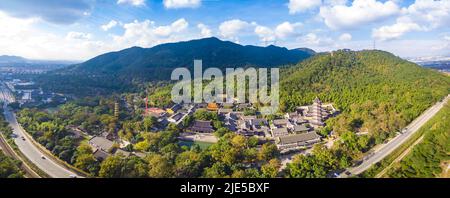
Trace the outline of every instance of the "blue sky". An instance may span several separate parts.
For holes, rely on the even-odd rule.
[[[317,51],[326,51],[344,48],[350,48],[355,50],[373,48],[374,42],[378,49],[386,50],[403,57],[450,56],[450,0],[290,0],[78,0],[3,0],[0,6],[0,54],[17,55],[37,59],[48,59],[85,60],[106,52],[119,50],[133,46],[150,47],[163,43],[195,39],[213,36],[245,45],[257,45],[262,46],[273,44],[290,48],[308,47]]]

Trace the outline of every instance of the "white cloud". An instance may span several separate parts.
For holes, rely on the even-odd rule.
[[[284,22],[280,24],[274,29],[274,30],[268,27],[256,24],[255,31],[254,29],[255,34],[259,37],[262,42],[273,42],[279,40],[283,40],[297,36],[298,36],[299,32],[298,29],[303,25],[300,23],[296,23]]]
[[[450,36],[445,36],[443,37],[445,41],[450,42]]]
[[[194,39],[195,35],[190,34],[187,30],[189,24],[185,19],[181,18],[166,26],[158,26],[152,21],[147,20],[143,21],[136,21],[121,25],[125,30],[123,34],[117,35],[113,35],[96,40],[92,34],[87,32],[71,31],[61,35],[43,30],[37,27],[41,21],[38,19],[22,19],[14,18],[0,12],[0,27],[8,29],[8,31],[0,31],[0,54],[8,54],[22,56],[34,59],[50,59],[59,60],[63,59],[70,60],[85,60],[107,52],[119,50],[133,46],[150,47],[163,43]]]
[[[416,23],[421,24],[424,28],[431,29],[450,25],[450,1],[446,0],[437,1],[431,0],[416,0],[413,4],[406,8],[405,7],[402,11],[404,15],[414,20]]]
[[[135,6],[144,6],[145,4],[145,0],[118,0],[117,3],[118,4],[127,4]]]
[[[81,40],[90,40],[92,38],[92,34],[80,32],[76,32],[72,31],[70,32],[66,35],[66,39]]]
[[[187,21],[183,18],[182,18],[175,21],[169,25],[163,26],[156,26],[154,21],[146,20],[141,22],[136,20],[130,23],[124,24],[123,27],[126,31],[121,35],[113,35],[113,39],[115,43],[123,48],[133,46],[150,47],[159,44],[168,42],[179,41],[194,38],[186,33],[186,31],[189,25]]]
[[[349,1],[347,0],[325,0],[322,2],[326,5],[333,6],[340,5],[344,5]]]
[[[407,7],[401,10],[402,16],[400,16],[394,24],[390,25],[386,25],[372,30],[372,37],[379,40],[388,40],[397,39],[409,32],[418,31],[430,31],[442,27],[448,27],[450,24],[450,1],[419,0],[416,0],[414,3]]]
[[[320,37],[314,33],[308,33],[308,34],[304,36],[299,38],[300,42],[304,45],[311,46],[329,46],[333,44],[334,42],[331,38],[325,37]]]
[[[197,28],[200,29],[200,33],[202,38],[210,37],[212,36],[212,32],[210,28],[209,30],[209,27],[204,24],[201,23],[197,25]]]
[[[283,22],[276,27],[275,32],[277,37],[283,39],[288,37],[291,36],[296,33],[296,28],[300,27],[303,25],[300,23],[293,23],[293,24],[289,22]]]
[[[288,6],[290,15],[291,14],[294,14],[304,12],[311,9],[319,7],[322,3],[322,0],[289,0]]]
[[[254,31],[258,36],[262,42],[272,42],[276,40],[276,38],[275,34],[273,30],[265,26],[261,26],[260,25],[256,26]]]
[[[200,6],[201,4],[201,0],[164,0],[163,3],[166,9],[171,9],[188,8],[196,8]]]
[[[86,59],[98,54],[107,52],[111,50],[102,41],[92,41],[92,35],[88,33],[76,32],[73,31],[63,35],[60,35],[41,30],[36,27],[41,21],[37,19],[20,19],[12,17],[0,12],[0,27],[8,29],[8,31],[0,31],[0,54],[5,54],[16,55],[34,59],[48,59],[59,60],[63,59],[72,60]]]
[[[237,19],[232,20],[226,21],[221,23],[219,27],[219,32],[221,36],[227,39],[233,40],[234,41],[239,42],[239,37],[238,39],[239,34],[249,31],[253,24]]]
[[[155,35],[160,36],[166,37],[171,35],[171,34],[180,32],[186,29],[188,26],[189,25],[187,21],[183,18],[181,18],[174,22],[170,25],[166,26],[162,26],[156,27],[153,31]]]
[[[339,40],[345,42],[351,41],[352,39],[352,35],[348,33],[343,33],[345,34],[340,35]]]
[[[372,31],[372,37],[378,40],[383,40],[381,41],[396,39],[400,38],[400,37],[406,33],[413,31],[419,31],[424,29],[419,26],[419,25],[413,22],[412,22],[409,18],[405,17],[403,18],[399,18],[395,24],[387,26],[383,26]]]
[[[320,15],[324,20],[325,24],[329,27],[333,29],[350,29],[362,25],[380,20],[385,19],[391,16],[399,14],[400,10],[398,6],[392,1],[380,2],[376,0],[354,0],[351,6],[342,5],[328,6],[322,6],[320,9]]]
[[[107,31],[112,28],[116,26],[118,23],[117,21],[113,20],[112,20],[106,24],[102,25],[101,28],[102,30]]]
[[[79,0],[75,1],[71,0],[57,0],[59,1],[49,0],[38,1],[32,0],[16,0],[12,1],[1,1],[0,6],[0,10],[16,18],[20,18],[24,19],[29,18],[38,18],[43,21],[59,25],[70,25],[75,23],[79,20],[86,17],[93,9],[95,1],[89,0]]]

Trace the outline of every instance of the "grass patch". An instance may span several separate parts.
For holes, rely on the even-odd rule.
[[[180,141],[179,144],[181,146],[186,146],[190,148],[191,147],[195,145],[197,145],[203,150],[204,150],[211,146],[213,143],[204,142],[198,141]]]

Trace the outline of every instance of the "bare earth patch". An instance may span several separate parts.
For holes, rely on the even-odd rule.
[[[441,167],[443,171],[440,176],[442,178],[450,178],[450,160],[446,160],[448,161],[445,161],[441,163]]]

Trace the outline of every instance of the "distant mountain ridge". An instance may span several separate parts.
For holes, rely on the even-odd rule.
[[[4,55],[0,55],[0,63],[12,63],[25,62],[28,60],[24,58],[19,56],[14,56]]]
[[[20,56],[4,55],[0,55],[0,66],[23,66],[42,65],[71,65],[77,63],[76,61],[53,60],[40,60],[28,59]]]
[[[313,50],[305,48],[294,49],[290,50],[286,48],[271,45],[266,47],[253,46],[249,45],[245,46],[211,37],[202,39],[173,43],[163,44],[150,48],[133,47],[116,52],[112,52],[100,55],[83,63],[74,65],[56,72],[63,74],[79,74],[116,76],[122,79],[135,80],[133,79],[148,80],[168,80],[173,69],[180,67],[186,67],[192,70],[194,58],[203,60],[203,68],[216,67],[223,69],[230,67],[243,67],[247,66],[266,67],[272,67],[289,64],[295,64],[315,54]]]

